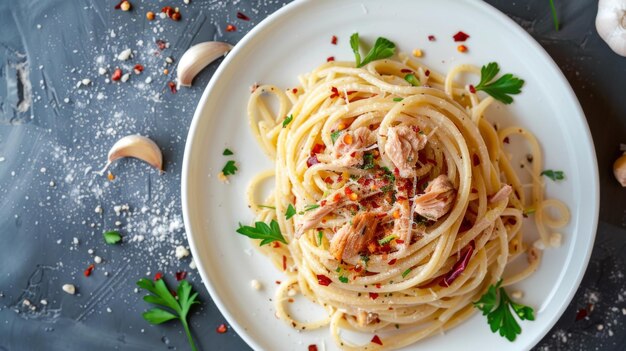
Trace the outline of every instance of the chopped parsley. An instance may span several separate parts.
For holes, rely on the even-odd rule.
[[[103,233],[103,237],[106,243],[110,245],[115,244],[121,241],[123,239],[118,231],[108,231]]]
[[[231,160],[229,160],[224,167],[223,166],[222,172],[225,176],[232,175],[234,175],[238,169],[235,164],[235,161]]]
[[[343,283],[348,283],[349,279],[346,277],[342,275],[342,277],[341,275],[338,279]]]
[[[342,132],[341,130],[338,130],[331,133],[331,138],[333,145],[334,145],[337,139],[338,139]]]
[[[285,216],[287,220],[291,219],[296,213],[296,209],[294,208],[292,204],[289,204],[289,205],[286,211]]]
[[[393,56],[395,53],[395,44],[387,39],[382,37],[377,38],[374,45],[361,62],[360,46],[360,42],[358,33],[354,33],[350,38],[350,45],[355,56],[356,66],[358,68],[362,67],[371,62],[374,61],[387,58]]]
[[[563,171],[553,170],[545,170],[540,174],[549,178],[554,181],[563,180],[565,179],[565,175]]]
[[[320,207],[320,205],[318,204],[311,204],[306,206],[305,206],[304,210],[299,213],[302,214],[305,212],[307,212]]]
[[[222,155],[227,156],[235,154],[229,149],[227,148],[223,151]]]
[[[549,0],[554,24],[555,26],[555,30],[558,31],[559,31],[560,24],[559,21],[557,14],[557,13],[554,2],[553,0]]]
[[[364,153],[363,158],[363,164],[362,169],[366,170],[374,168],[374,155],[371,153]]]
[[[383,246],[389,243],[393,240],[396,239],[396,235],[392,234],[378,240],[379,245],[382,246]]]
[[[409,74],[405,75],[404,79],[413,86],[420,86],[421,84],[418,78],[413,74]]]
[[[269,226],[266,222],[258,221],[256,222],[254,227],[241,225],[236,231],[238,233],[249,237],[249,238],[262,240],[260,246],[266,245],[275,241],[279,241],[283,243],[287,244],[280,230],[279,224],[276,220],[272,220]]]
[[[399,102],[403,100],[403,98],[393,98],[394,103],[395,102]]]
[[[413,270],[410,268],[406,270],[402,273],[402,277],[404,278]]]
[[[494,79],[501,69],[496,62],[491,62],[481,68],[481,79],[478,85],[475,86],[475,90],[481,90],[498,100],[506,104],[513,103],[513,98],[509,95],[513,95],[521,93],[521,89],[524,84],[524,80],[518,78],[510,74],[506,74],[494,81]]]
[[[322,245],[323,233],[322,231],[318,231],[318,246],[321,246]]]
[[[501,286],[502,278],[494,285],[490,285],[486,293],[477,301],[473,303],[476,308],[482,311],[483,315],[486,315],[488,323],[492,332],[499,331],[499,334],[510,341],[514,341],[521,332],[521,328],[517,322],[511,310],[517,315],[520,320],[534,320],[533,308],[513,302],[506,292]]]
[[[282,127],[285,128],[293,119],[293,115],[290,115],[286,117],[282,124]]]

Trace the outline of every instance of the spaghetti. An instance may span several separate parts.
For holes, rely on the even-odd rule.
[[[473,304],[489,286],[500,279],[510,262],[525,254],[528,262],[524,269],[504,278],[504,286],[522,280],[537,269],[541,255],[536,246],[548,246],[556,240],[549,230],[564,226],[569,220],[568,208],[557,200],[545,200],[541,176],[542,156],[539,144],[532,134],[519,126],[497,130],[482,115],[494,100],[491,96],[481,99],[472,86],[460,86],[455,79],[461,74],[480,74],[480,69],[470,65],[458,65],[446,75],[439,74],[401,54],[399,60],[389,59],[374,61],[359,69],[349,62],[328,62],[300,78],[300,86],[284,91],[272,85],[259,86],[252,94],[248,106],[249,121],[254,135],[267,155],[275,161],[275,170],[259,173],[252,181],[248,190],[248,200],[258,222],[276,220],[288,244],[275,243],[260,248],[288,277],[277,289],[276,303],[277,315],[299,330],[330,326],[331,334],[338,345],[347,350],[400,348],[455,326],[473,313]],[[315,322],[303,322],[292,317],[285,303],[289,291],[296,291],[327,309],[328,317]],[[523,137],[530,147],[525,169],[531,173],[532,183],[527,186],[520,181],[502,144],[512,137]],[[529,245],[523,241],[522,220],[531,210],[541,238],[538,245]],[[341,329],[377,334],[371,343],[359,346],[342,337]],[[259,184],[273,177],[275,187],[261,207],[255,197]],[[277,113],[273,113],[268,104],[268,96],[278,99]],[[558,216],[550,216],[548,208],[554,209]],[[528,198],[524,189],[529,186],[531,190]]]

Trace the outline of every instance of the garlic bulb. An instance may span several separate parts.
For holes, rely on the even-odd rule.
[[[115,161],[121,158],[130,157],[139,159],[149,164],[160,171],[162,171],[162,153],[158,146],[149,138],[139,135],[128,135],[117,141],[110,150],[108,154],[108,161],[102,170],[96,173],[103,175],[107,168]]]
[[[600,36],[609,46],[613,51],[622,56],[626,56],[626,0],[600,0],[598,6],[598,11],[596,19],[596,28]]]
[[[189,48],[180,59],[177,68],[177,79],[179,87],[182,86],[191,86],[193,79],[202,69],[215,60],[220,57],[223,56],[232,49],[232,45],[222,42],[211,41],[197,44]]]

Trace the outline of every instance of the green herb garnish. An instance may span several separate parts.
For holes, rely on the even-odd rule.
[[[318,204],[311,204],[306,206],[305,205],[304,211],[303,209],[302,213],[307,212],[320,207],[320,205]]]
[[[558,18],[557,13],[554,2],[553,0],[549,0],[552,14],[554,24],[556,32],[557,31],[559,31],[560,24]]]
[[[123,239],[122,238],[119,232],[115,231],[108,231],[103,233],[103,237],[106,243],[111,245],[119,242]]]
[[[521,332],[521,328],[511,312],[511,307],[520,320],[534,320],[533,309],[530,307],[515,303],[508,296],[504,288],[501,288],[502,278],[494,285],[490,285],[487,292],[477,301],[473,303],[475,307],[482,311],[483,315],[487,315],[487,320],[492,332],[499,331],[499,334],[510,341],[514,341]]]
[[[229,149],[228,148],[224,149],[224,150],[222,155],[227,156],[235,154]]]
[[[549,170],[545,170],[540,174],[546,176],[554,181],[563,180],[564,180],[565,176],[564,172],[562,171]]]
[[[258,206],[256,207],[265,208],[276,210],[276,207],[272,206],[262,205],[256,205]]]
[[[323,233],[322,231],[318,231],[318,246],[321,246],[322,245]]]
[[[164,309],[160,307],[153,308],[142,314],[143,318],[151,324],[160,324],[178,318],[181,322],[185,330],[192,351],[197,350],[188,325],[187,318],[190,308],[195,304],[200,304],[197,300],[198,292],[192,293],[192,286],[185,280],[181,280],[176,291],[177,298],[174,297],[162,278],[154,282],[151,280],[143,278],[136,283],[139,287],[151,293],[151,294],[144,296],[143,300],[149,303],[168,308]]]
[[[402,277],[404,278],[413,270],[410,268],[406,270],[402,273]]]
[[[331,133],[331,138],[333,145],[339,137],[342,132],[343,131],[338,130]]]
[[[382,246],[386,245],[387,244],[396,238],[396,235],[392,234],[378,240],[379,245]]]
[[[348,278],[344,276],[340,276],[338,279],[343,283],[348,283],[349,279]]]
[[[282,124],[282,127],[285,128],[293,119],[293,115],[290,115],[286,117]]]
[[[494,98],[506,104],[513,103],[513,98],[509,95],[513,95],[521,93],[521,89],[524,84],[524,80],[519,79],[511,74],[506,74],[494,81],[493,80],[499,72],[500,68],[496,62],[491,62],[481,68],[481,79],[478,85],[475,86],[475,90],[479,91],[480,90],[490,95]]]
[[[363,164],[362,169],[366,170],[374,168],[374,155],[371,153],[364,153],[363,158]]]
[[[399,102],[403,100],[403,98],[393,98],[394,103],[395,102]]]
[[[421,84],[418,78],[413,74],[409,74],[405,75],[404,79],[413,86],[420,86]]]
[[[223,166],[222,172],[225,176],[232,175],[234,175],[238,169],[235,164],[235,161],[231,160],[229,161],[228,161],[224,167]]]
[[[285,216],[287,220],[291,219],[296,213],[296,210],[292,204],[289,204],[289,205],[286,211]]]
[[[358,68],[362,67],[371,62],[374,61],[387,58],[393,56],[395,53],[395,44],[387,39],[382,37],[377,38],[374,45],[371,49],[363,59],[361,62],[360,47],[359,49],[360,44],[359,37],[358,33],[354,33],[350,38],[350,45],[355,56],[356,66]]]
[[[238,233],[246,236],[253,239],[258,239],[262,240],[259,245],[261,246],[277,241],[287,244],[281,232],[277,221],[273,219],[269,225],[264,222],[260,221],[256,222],[254,227],[241,225],[236,231]]]

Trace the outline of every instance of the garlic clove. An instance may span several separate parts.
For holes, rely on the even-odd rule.
[[[595,23],[598,34],[609,46],[614,52],[622,56],[626,56],[626,0],[600,0],[598,4],[598,11]]]
[[[615,178],[616,178],[621,185],[622,187],[626,187],[626,151],[622,156],[617,159],[613,165],[613,170]]]
[[[232,49],[231,45],[227,43],[214,41],[210,41],[197,44],[189,48],[180,59],[177,68],[177,79],[179,87],[182,86],[191,86],[194,77],[206,66],[217,59],[223,56]]]
[[[161,151],[154,141],[146,137],[139,135],[129,135],[120,139],[113,145],[108,154],[108,160],[103,169],[98,172],[101,176],[112,163],[121,158],[130,157],[139,159],[149,164],[160,171],[162,171],[162,166],[163,164]]]

